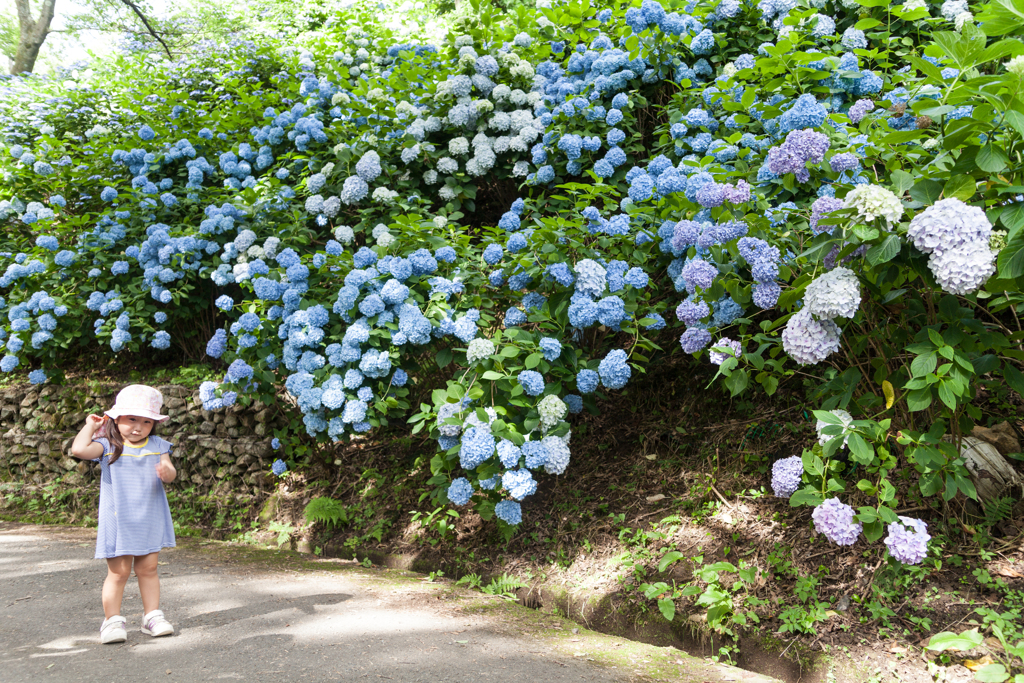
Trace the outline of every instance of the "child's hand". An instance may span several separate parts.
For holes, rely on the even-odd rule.
[[[108,419],[106,415],[88,415],[86,418],[86,425],[92,428],[93,432],[97,431]]]
[[[176,477],[176,470],[170,462],[162,459],[156,464],[156,472],[161,481],[165,483],[171,483]]]

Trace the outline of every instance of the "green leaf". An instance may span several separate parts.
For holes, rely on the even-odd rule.
[[[542,353],[532,353],[525,359],[524,364],[527,369],[532,369],[538,366],[543,358]]]
[[[857,433],[854,433],[848,436],[848,445],[851,453],[851,457],[857,462],[864,465],[870,464],[874,457],[874,448]]]
[[[954,410],[956,407],[956,396],[950,388],[949,383],[944,381],[940,383],[938,393],[941,400],[950,410]]]
[[[1003,664],[994,663],[985,666],[975,672],[975,680],[985,683],[1002,683],[1010,677]]]
[[[897,170],[892,172],[890,179],[892,182],[894,194],[898,197],[902,196],[905,192],[914,186],[914,180],[912,175],[902,170]]]
[[[988,143],[979,149],[976,158],[976,165],[982,170],[989,173],[997,173],[1006,168],[1009,160],[1005,152],[991,143]]]
[[[948,181],[943,188],[943,195],[947,198],[954,197],[966,202],[975,194],[976,188],[976,181],[970,175],[955,175]]]
[[[444,368],[452,362],[453,358],[453,351],[449,348],[444,348],[436,356],[436,361],[439,368]]]
[[[658,606],[661,613],[668,621],[672,621],[674,619],[675,611],[675,607],[674,602],[670,599],[662,599],[658,601]]]
[[[914,358],[911,365],[911,373],[913,377],[922,377],[935,371],[937,364],[937,356],[935,352],[919,355]]]
[[[1024,232],[1017,234],[1010,242],[1000,253],[997,261],[999,276],[1006,279],[1014,279],[1024,274]]]
[[[874,266],[890,261],[901,251],[901,241],[897,235],[889,234],[883,242],[872,247],[867,252],[866,257],[869,263]]]
[[[1008,385],[1021,396],[1024,397],[1024,374],[1008,362],[1004,362],[1003,367],[1003,375]]]
[[[859,21],[855,24],[855,28],[862,31],[879,26],[881,23],[878,19],[866,18]]]
[[[520,352],[519,348],[514,346],[506,346],[501,350],[500,355],[506,358],[514,358],[518,356]]]
[[[1024,114],[1012,109],[1005,112],[1005,119],[1008,124],[1021,135],[1024,136]]]
[[[933,398],[932,393],[930,388],[925,388],[908,392],[906,398],[909,412],[915,412],[927,409],[931,405]]]
[[[492,381],[499,380],[505,378],[504,374],[491,370],[483,372],[482,379]]]
[[[959,634],[948,632],[943,632],[933,635],[930,639],[926,649],[939,652],[948,650],[967,651],[972,649],[980,645],[984,639],[977,629],[973,629]]]
[[[730,391],[732,396],[735,396],[742,392],[747,386],[749,382],[749,377],[747,371],[743,369],[741,369],[732,373],[725,381],[725,385]]]
[[[909,194],[912,199],[926,205],[930,205],[936,202],[943,192],[943,185],[935,180],[926,179],[918,182],[911,188]]]
[[[668,566],[685,557],[683,553],[676,551],[671,551],[664,556],[663,556],[659,563],[658,568],[658,572],[664,572]]]

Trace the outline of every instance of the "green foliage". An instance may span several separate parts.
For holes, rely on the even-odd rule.
[[[502,574],[501,576],[494,578],[485,586],[481,586],[480,590],[485,593],[491,595],[504,597],[512,600],[516,599],[515,592],[519,589],[527,587],[529,584],[516,577],[506,574]]]
[[[320,496],[312,498],[304,510],[304,514],[307,521],[314,523],[323,523],[327,529],[347,524],[348,518],[345,507],[338,501],[329,497]]]

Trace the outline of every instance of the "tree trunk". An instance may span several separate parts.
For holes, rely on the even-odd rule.
[[[55,0],[44,0],[38,19],[32,20],[29,0],[15,0],[17,11],[20,31],[18,45],[11,71],[12,74],[29,73],[33,70],[39,51],[49,32],[49,27],[54,15]]]

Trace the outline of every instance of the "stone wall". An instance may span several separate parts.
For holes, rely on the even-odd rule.
[[[164,412],[171,418],[159,425],[156,433],[175,444],[172,457],[177,470],[179,485],[195,484],[203,493],[214,490],[255,492],[268,486],[270,466],[275,456],[270,444],[274,429],[285,426],[285,418],[258,402],[248,407],[237,405],[216,412],[203,410],[196,391],[177,385],[157,386],[164,396]],[[0,390],[0,479],[33,484],[44,484],[60,476],[69,484],[85,483],[99,476],[99,464],[78,460],[70,455],[71,443],[90,413],[98,414],[112,406],[122,384],[89,382],[61,387],[50,385],[17,385]]]

